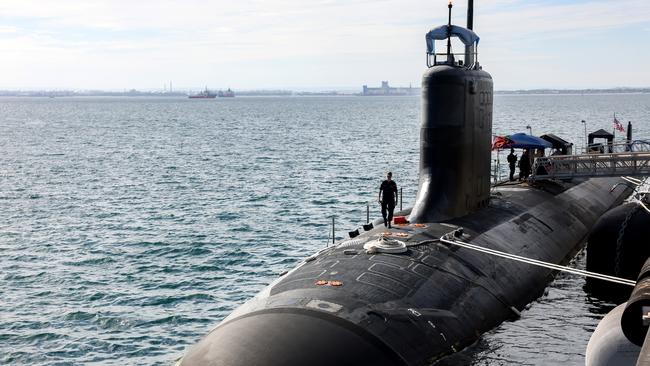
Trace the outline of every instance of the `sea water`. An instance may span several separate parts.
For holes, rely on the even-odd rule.
[[[416,97],[242,97],[212,100],[162,98],[0,98],[0,364],[57,365],[170,365],[230,312],[298,262],[331,242],[331,222],[334,217],[337,241],[365,222],[367,206],[373,219],[380,216],[377,198],[379,184],[389,169],[403,192],[404,208],[412,206],[417,190],[419,151],[420,99]],[[590,297],[581,290],[585,279],[560,273],[544,295],[524,310],[519,320],[502,324],[446,363],[475,365],[582,364],[587,340],[601,318],[613,305]],[[494,133],[505,134],[525,132],[528,125],[534,134],[553,133],[584,147],[584,119],[589,132],[602,128],[611,132],[614,111],[621,122],[633,121],[636,137],[650,137],[650,94],[584,95],[496,95],[494,99]],[[584,269],[584,254],[572,264]]]

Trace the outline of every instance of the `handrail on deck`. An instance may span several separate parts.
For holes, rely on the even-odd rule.
[[[582,147],[580,150],[580,154],[607,153],[634,152],[650,151],[650,141],[646,140],[634,140],[630,142],[619,142],[610,144],[604,143],[594,143],[586,147]]]
[[[478,51],[468,53],[472,56],[470,59],[474,60],[471,65],[466,64],[464,58],[468,55],[464,52],[460,53],[449,53],[444,52],[432,53],[427,53],[427,65],[429,68],[438,65],[444,65],[463,66],[472,69],[476,65],[477,61]],[[445,56],[445,61],[438,60],[438,56]],[[464,57],[457,60],[457,56],[461,56]]]
[[[531,181],[546,179],[568,179],[576,177],[602,177],[625,176],[650,176],[650,151],[627,151],[629,152],[611,153],[602,153],[574,155],[558,155],[546,157],[539,157],[535,159],[532,168]]]

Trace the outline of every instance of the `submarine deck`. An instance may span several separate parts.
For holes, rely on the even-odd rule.
[[[227,333],[227,324],[259,314],[309,312],[363,330],[364,337],[387,345],[409,365],[429,364],[472,343],[482,333],[492,328],[504,320],[517,315],[519,310],[540,295],[555,273],[551,270],[498,258],[440,242],[440,237],[461,227],[465,230],[461,240],[493,249],[555,263],[567,263],[580,247],[590,228],[600,215],[624,198],[626,188],[609,191],[618,178],[597,178],[576,182],[529,186],[525,184],[510,184],[493,188],[489,206],[464,217],[447,221],[418,224],[394,225],[392,229],[379,226],[308,257],[296,268],[279,278],[253,299],[226,318],[216,329],[223,328],[222,336]],[[399,254],[367,253],[363,245],[384,235],[406,243],[407,251]]]

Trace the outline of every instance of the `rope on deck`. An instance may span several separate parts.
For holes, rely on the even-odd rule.
[[[559,271],[598,279],[610,282],[631,286],[635,286],[636,281],[626,279],[618,277],[606,275],[555,264],[504,252],[456,240],[454,234],[458,231],[454,231],[444,235],[440,238],[440,242],[461,247],[472,250],[512,260],[537,266],[551,269]]]

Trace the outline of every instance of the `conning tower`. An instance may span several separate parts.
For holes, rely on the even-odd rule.
[[[442,221],[466,215],[488,204],[490,188],[490,174],[493,84],[490,74],[482,70],[476,58],[479,38],[471,29],[451,25],[451,2],[449,8],[449,24],[432,29],[426,36],[428,68],[423,75],[422,86],[422,116],[420,152],[419,187],[416,200],[410,216],[410,222],[427,222]],[[451,49],[451,37],[456,37],[466,46],[462,53],[454,54]],[[446,53],[435,53],[435,40],[447,40]],[[468,12],[468,28],[472,26],[471,6]]]

